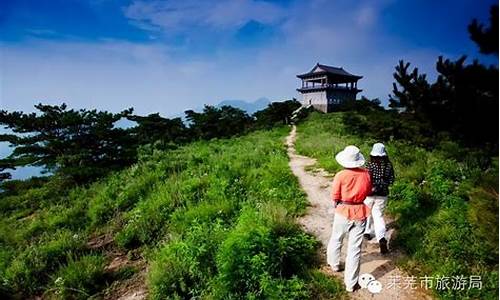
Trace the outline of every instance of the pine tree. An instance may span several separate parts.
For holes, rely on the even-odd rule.
[[[14,148],[13,153],[6,158],[0,160],[0,171],[28,165],[43,167],[45,172],[53,172],[78,182],[85,182],[98,178],[110,171],[120,168],[133,162],[136,156],[136,144],[125,129],[115,128],[115,122],[132,113],[132,108],[116,114],[94,110],[79,110],[67,109],[66,105],[55,106],[39,104],[35,106],[39,113],[8,112],[4,110],[0,110],[0,124],[9,129],[13,133],[0,136],[0,141],[8,141]],[[2,178],[9,178],[9,174],[3,173]]]
[[[188,141],[187,132],[187,128],[181,118],[170,119],[162,117],[157,113],[146,116],[141,116],[135,115],[127,116],[127,119],[137,123],[136,127],[131,128],[131,132],[140,145],[151,143],[158,141],[165,143],[183,143]]]
[[[497,5],[495,5],[490,8],[489,28],[484,28],[484,25],[479,23],[477,19],[474,19],[468,27],[469,34],[471,39],[477,44],[479,48],[481,53],[486,54],[493,54],[498,56],[499,50],[499,9]]]
[[[400,61],[394,74],[393,93],[390,97],[390,107],[403,110],[407,114],[411,114],[416,118],[430,123],[435,131],[445,131],[469,144],[476,145],[491,145],[494,150],[498,142],[498,68],[494,66],[484,66],[476,60],[470,64],[466,64],[466,55],[454,61],[439,56],[436,65],[438,76],[434,83],[429,83],[425,74],[419,74],[417,67],[410,71],[410,64]],[[478,45],[483,53],[498,55],[498,6],[491,9],[491,22],[496,21],[486,30],[474,20],[469,27],[471,37]],[[492,47],[493,43],[497,47]]]

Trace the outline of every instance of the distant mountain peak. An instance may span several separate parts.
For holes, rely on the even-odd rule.
[[[242,100],[224,100],[217,104],[216,107],[220,107],[226,105],[241,109],[245,111],[249,114],[253,114],[257,111],[264,109],[271,103],[268,98],[263,97],[258,99],[253,102],[249,102]]]

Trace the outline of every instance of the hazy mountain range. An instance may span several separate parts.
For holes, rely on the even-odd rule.
[[[259,110],[265,109],[265,108],[271,103],[268,98],[262,97],[253,102],[249,102],[241,100],[224,100],[222,101],[218,104],[215,106],[220,107],[226,105],[227,105],[241,109],[245,111],[249,114],[252,114]]]

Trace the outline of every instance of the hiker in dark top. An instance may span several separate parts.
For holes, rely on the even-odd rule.
[[[367,218],[367,223],[364,235],[366,239],[371,240],[373,232],[379,244],[381,253],[384,254],[388,253],[387,241],[385,237],[386,231],[386,224],[383,215],[387,202],[389,191],[389,187],[394,181],[394,173],[392,164],[389,159],[385,150],[385,146],[381,143],[375,143],[370,154],[370,160],[366,166],[370,174],[372,182],[372,193],[365,199],[364,203],[371,208],[371,216]]]

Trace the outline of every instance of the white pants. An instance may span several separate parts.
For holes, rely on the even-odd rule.
[[[369,218],[368,216],[365,234],[371,234],[375,233],[375,238],[376,236],[377,241],[385,237],[386,229],[386,224],[383,216],[387,201],[387,196],[367,196],[364,202],[367,206],[371,208],[371,214]]]
[[[343,215],[336,213],[334,218],[332,232],[327,249],[327,261],[330,266],[335,267],[340,266],[340,257],[343,239],[346,233],[349,234],[346,260],[345,264],[344,281],[347,289],[352,289],[358,280],[360,269],[360,264],[361,248],[363,240],[363,235],[365,228],[366,220],[349,220]]]

